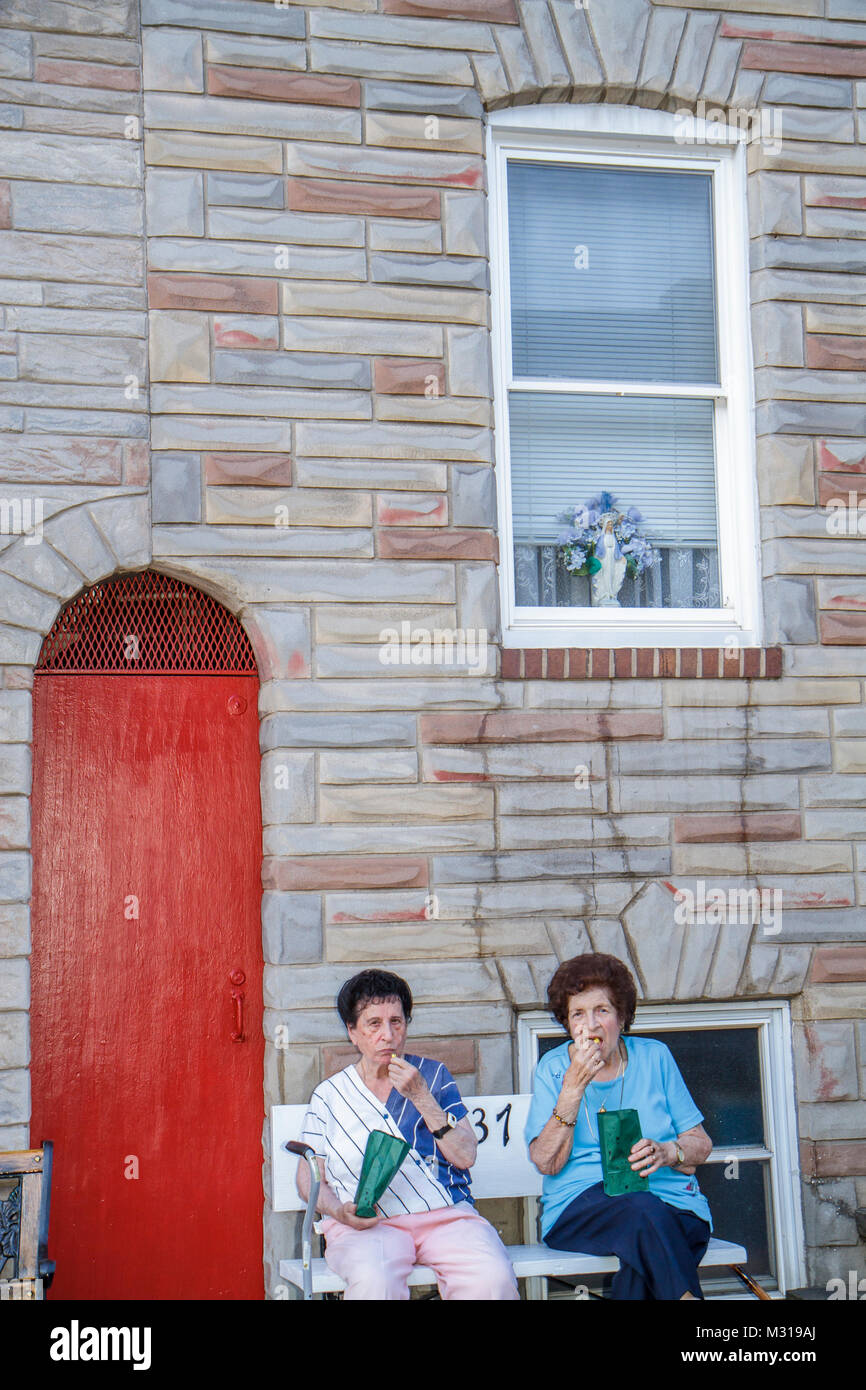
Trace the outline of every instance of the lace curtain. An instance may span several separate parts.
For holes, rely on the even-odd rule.
[[[627,575],[618,596],[621,608],[715,608],[721,606],[717,548],[680,545],[661,547],[661,562],[634,579]],[[515,547],[516,605],[535,607],[588,607],[592,605],[589,577],[571,575],[558,558],[556,545],[517,543]]]

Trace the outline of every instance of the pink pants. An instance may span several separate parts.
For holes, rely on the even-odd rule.
[[[383,1219],[376,1226],[359,1231],[327,1217],[323,1223],[327,1263],[347,1284],[345,1300],[409,1300],[408,1277],[415,1264],[427,1265],[435,1271],[442,1300],[518,1300],[519,1292],[507,1252],[494,1228],[467,1203],[461,1202],[457,1206]]]

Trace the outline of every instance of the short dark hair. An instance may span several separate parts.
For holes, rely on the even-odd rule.
[[[361,1011],[368,1003],[396,999],[401,1003],[406,1021],[411,1019],[413,1001],[410,987],[401,977],[386,971],[375,969],[367,969],[354,976],[344,983],[337,997],[336,1006],[343,1023],[354,1027]]]
[[[618,1016],[622,1030],[627,1031],[633,1021],[637,1002],[637,991],[632,974],[618,958],[604,953],[586,953],[561,963],[548,985],[548,1000],[551,1011],[558,1022],[567,1029],[568,1009],[570,997],[592,987],[601,987],[607,991]]]

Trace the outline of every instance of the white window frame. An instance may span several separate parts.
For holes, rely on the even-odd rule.
[[[757,646],[761,643],[760,554],[755,449],[754,381],[750,327],[745,132],[691,117],[634,107],[546,104],[503,109],[489,114],[487,160],[490,182],[490,233],[495,432],[499,514],[502,644],[506,647]],[[679,383],[628,383],[629,394],[713,398],[715,409],[715,456],[722,609],[520,608],[516,607],[511,497],[508,399],[510,390],[569,391],[615,394],[626,383],[540,379],[513,381],[512,364],[506,166],[511,159],[616,165],[626,168],[690,169],[712,174],[720,385],[697,388]],[[563,508],[584,498],[563,498]]]
[[[805,1248],[801,1209],[799,1152],[790,1007],[787,1000],[778,1001],[639,1005],[629,1035],[704,1029],[757,1028],[763,1111],[768,1146],[715,1147],[706,1162],[726,1164],[732,1156],[767,1160],[770,1172],[772,1235],[779,1295],[806,1284]],[[532,1092],[538,1041],[540,1036],[566,1036],[546,1011],[538,1010],[519,1014],[517,1027],[519,1091]]]

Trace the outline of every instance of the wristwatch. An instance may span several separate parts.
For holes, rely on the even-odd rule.
[[[451,1112],[446,1112],[446,1123],[439,1129],[431,1132],[433,1138],[439,1140],[452,1131],[456,1127],[458,1122],[456,1117]]]
[[[682,1165],[685,1161],[685,1154],[678,1142],[675,1142],[676,1159],[677,1165]]]

